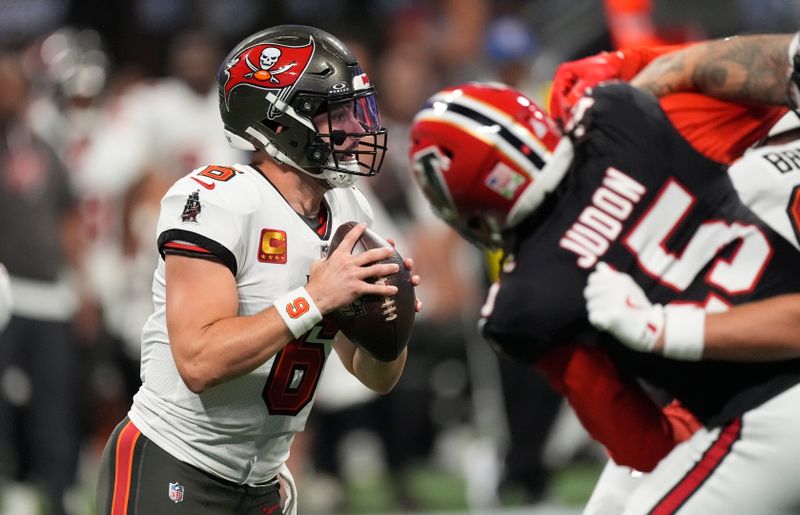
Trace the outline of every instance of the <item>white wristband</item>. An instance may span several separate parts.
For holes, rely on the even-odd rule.
[[[697,361],[702,358],[704,343],[704,331],[706,312],[701,308],[694,306],[666,306],[665,311],[664,344],[663,355],[672,359],[690,361]]]
[[[300,287],[282,295],[275,300],[274,305],[279,315],[284,321],[295,338],[299,338],[323,319],[322,315],[311,296],[304,287]]]

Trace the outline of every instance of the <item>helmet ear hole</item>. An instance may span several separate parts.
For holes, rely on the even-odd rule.
[[[272,132],[276,134],[280,133],[288,127],[272,119],[266,118],[259,122]]]

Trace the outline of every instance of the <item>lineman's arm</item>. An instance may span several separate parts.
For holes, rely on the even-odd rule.
[[[565,396],[582,424],[593,438],[605,446],[609,454],[616,463],[642,471],[651,471],[677,444],[686,439],[699,427],[699,423],[685,410],[672,406],[662,411],[636,383],[621,376],[615,365],[605,351],[599,348],[580,345],[567,345],[554,348],[536,360],[535,366],[548,380],[552,387]]]
[[[800,358],[800,294],[788,294],[736,306],[725,312],[706,315],[705,322],[703,358],[736,361],[770,361]]]
[[[666,54],[654,60],[631,81],[632,85],[660,97],[672,93],[684,91],[695,91],[728,100],[758,102],[790,106],[789,89],[790,76],[789,49],[793,34],[739,36],[698,43],[676,52]]]
[[[680,56],[694,55],[707,49],[707,43],[695,43],[690,46],[667,46],[626,49],[614,52],[604,52],[584,59],[563,63],[558,69],[554,78],[550,106],[550,113],[563,124],[568,120],[573,104],[581,98],[588,87],[593,87],[603,81],[615,79],[627,80],[647,91],[661,96],[660,103],[673,125],[696,150],[711,159],[723,163],[730,163],[742,155],[746,149],[764,137],[769,129],[785,113],[786,108],[782,106],[746,103],[727,101],[692,92],[667,93],[679,87],[673,81],[683,73],[690,73],[690,67],[679,69]],[[652,68],[644,75],[636,75],[649,64],[654,62],[673,63],[673,73],[663,73]]]
[[[577,101],[585,94],[587,89],[592,88],[603,81],[618,80],[628,81],[635,77],[647,64],[663,54],[673,52],[686,46],[684,45],[667,45],[652,47],[639,47],[608,52],[602,52],[592,56],[572,61],[565,62],[558,66],[553,78],[548,109],[551,116],[564,127],[568,121],[570,112]]]
[[[674,359],[689,360],[710,359],[753,362],[775,361],[800,357],[800,294],[787,294],[735,306],[724,312],[707,313],[700,307],[692,305],[661,306],[651,304],[642,290],[628,275],[611,269],[601,262],[590,276],[584,293],[590,321],[597,329],[607,331],[624,344],[638,351],[659,353]]]

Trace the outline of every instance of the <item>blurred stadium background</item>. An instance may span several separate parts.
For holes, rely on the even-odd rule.
[[[350,44],[378,89],[384,125],[390,128],[390,156],[380,175],[360,183],[382,208],[377,232],[396,237],[402,254],[415,257],[425,282],[419,294],[426,306],[416,328],[406,373],[394,393],[377,399],[354,384],[335,362],[328,368],[307,432],[297,438],[290,465],[300,486],[300,513],[579,513],[604,462],[603,450],[591,443],[559,399],[530,370],[495,357],[476,332],[475,322],[491,270],[484,258],[433,218],[413,188],[406,166],[405,137],[410,119],[426,97],[443,86],[467,80],[498,80],[515,85],[546,106],[550,76],[559,62],[622,46],[695,40],[732,34],[793,31],[800,27],[800,0],[0,0],[0,216],[0,262],[6,262],[20,295],[15,314],[21,318],[63,321],[70,330],[54,337],[9,330],[0,340],[0,515],[58,514],[46,494],[63,492],[70,515],[92,515],[97,460],[110,430],[124,415],[138,383],[138,341],[141,324],[149,312],[151,274],[157,257],[153,237],[159,199],[170,183],[195,167],[206,163],[247,159],[226,148],[217,114],[214,76],[225,52],[247,34],[280,23],[308,24],[327,30]],[[48,148],[31,147],[9,121],[20,116]],[[57,192],[43,195],[52,174],[63,174]],[[47,276],[46,284],[31,285],[24,277]],[[21,69],[6,59],[11,54],[23,56]],[[25,197],[22,207],[7,200],[16,193]],[[46,158],[53,152],[63,166]]]

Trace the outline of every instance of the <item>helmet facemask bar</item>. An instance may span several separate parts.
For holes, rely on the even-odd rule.
[[[328,155],[327,161],[319,165],[319,169],[337,173],[343,173],[358,176],[371,176],[376,175],[382,165],[386,149],[387,129],[381,127],[375,95],[371,92],[365,95],[337,102],[328,101],[328,108],[313,119],[317,130],[317,136],[311,146],[313,152],[319,151],[321,155]]]

